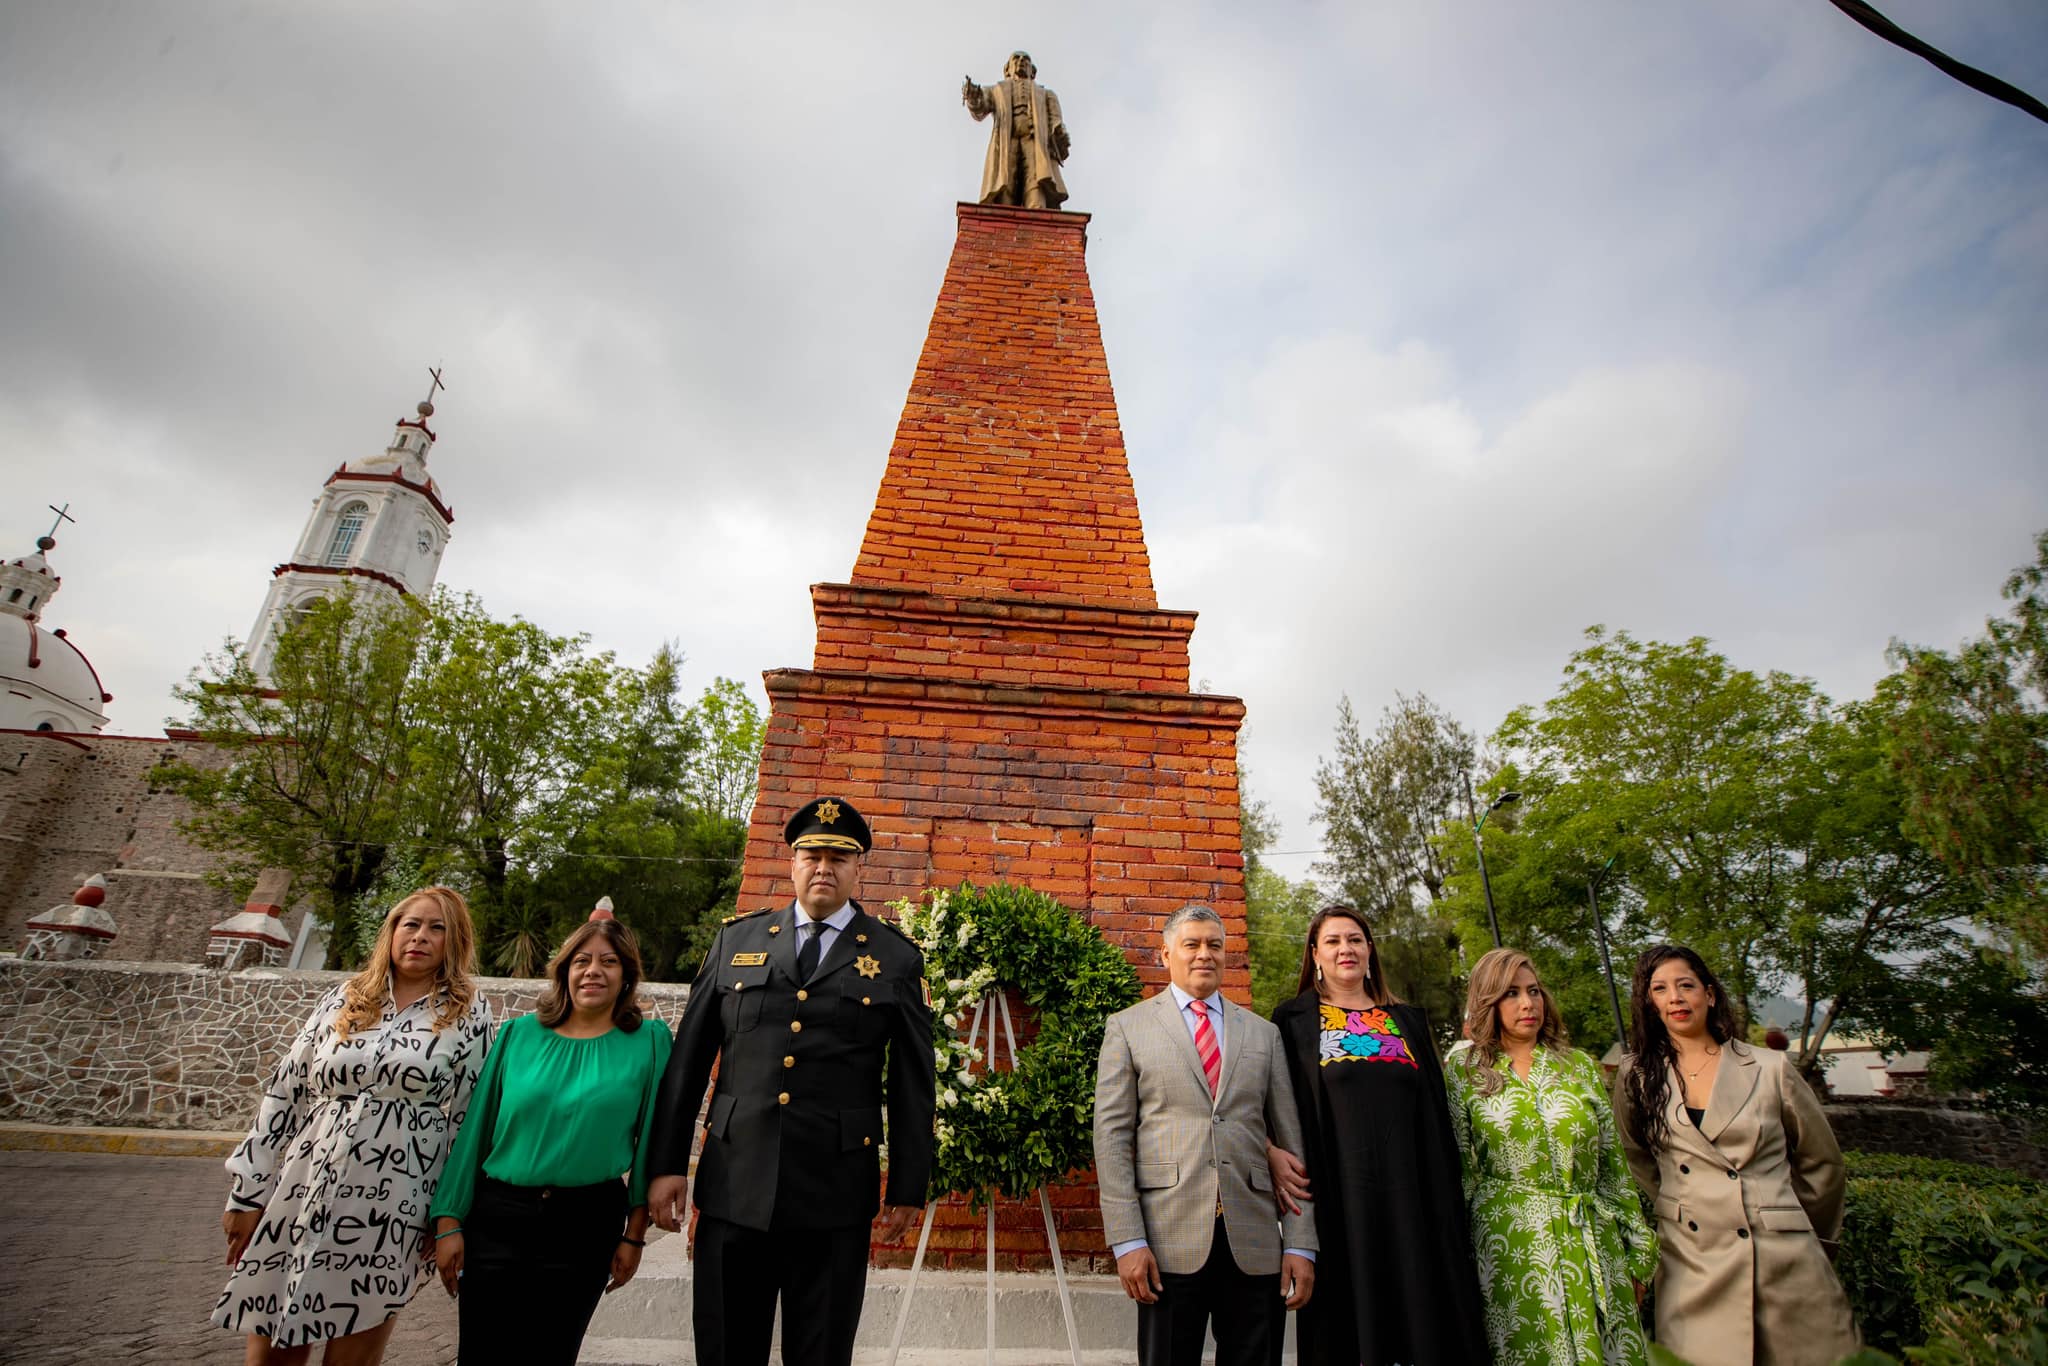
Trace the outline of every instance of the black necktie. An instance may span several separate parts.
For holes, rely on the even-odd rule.
[[[797,966],[800,983],[807,982],[815,971],[819,961],[822,935],[829,923],[824,920],[807,920],[804,926],[811,936],[801,945],[797,961]]]

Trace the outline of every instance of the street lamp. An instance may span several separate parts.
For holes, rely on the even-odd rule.
[[[1522,794],[1517,791],[1507,791],[1494,798],[1485,810],[1474,815],[1475,804],[1469,773],[1464,777],[1469,814],[1472,818],[1476,853],[1494,948],[1502,947],[1502,939],[1484,856],[1481,833],[1486,818],[1501,806],[1520,800]]]
[[[1617,1029],[1617,1036],[1626,1048],[1627,1031],[1624,1023],[1603,920],[1597,898],[1597,891],[1620,855],[1618,850],[1589,881],[1588,891],[1590,908],[1603,967],[1610,993],[1611,1004]]]

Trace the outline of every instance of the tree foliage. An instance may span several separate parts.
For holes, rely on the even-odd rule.
[[[1713,964],[1744,1015],[1764,987],[1790,981],[1809,1005],[1798,1037],[1800,1065],[1812,1067],[1831,1031],[1848,1021],[1872,1025],[1898,1001],[1922,998],[1929,957],[1959,944],[1970,905],[1953,876],[1901,831],[1905,795],[1884,754],[1892,712],[1882,698],[1837,707],[1808,679],[1738,669],[1702,638],[1671,645],[1595,628],[1565,668],[1561,689],[1547,704],[1513,711],[1494,738],[1509,763],[1493,782],[1524,792],[1513,819],[1489,830],[1488,857],[1506,938],[1538,958],[1576,1037],[1593,1047],[1616,1037],[1611,998],[1596,946],[1587,888],[1596,878],[1620,996],[1637,951],[1664,939],[1691,944]],[[1442,841],[1460,863],[1455,912],[1469,933],[1485,923],[1467,827]]]
[[[1266,1016],[1281,1001],[1294,996],[1308,923],[1324,899],[1314,882],[1289,880],[1270,867],[1265,860],[1279,834],[1279,826],[1267,803],[1249,794],[1249,788],[1241,786],[1241,826],[1244,856],[1247,951],[1253,1009]]]
[[[1987,621],[1985,633],[1952,653],[1894,643],[1891,654],[1898,672],[1886,683],[1899,708],[1889,751],[1907,795],[1906,830],[1955,873],[1970,880],[1984,896],[1989,922],[2039,960],[2048,955],[2048,709],[2043,709],[2048,687],[2048,531],[2036,540],[2036,560],[2011,574],[2002,590],[2010,613]]]
[[[1367,915],[1392,987],[1404,997],[1424,1007],[1439,1026],[1461,1017],[1463,1005],[1461,941],[1457,927],[1439,904],[1448,892],[1453,859],[1436,837],[1463,803],[1466,782],[1477,758],[1473,736],[1425,695],[1397,696],[1370,736],[1363,733],[1347,698],[1340,703],[1333,758],[1318,763],[1315,821],[1325,827],[1326,857],[1314,867],[1318,875],[1338,885],[1344,899]]]
[[[212,759],[159,765],[152,780],[185,796],[193,813],[186,830],[197,843],[222,855],[217,879],[243,893],[263,867],[288,869],[298,887],[313,889],[339,943],[353,943],[350,910],[376,879],[390,843],[414,826],[410,802],[413,753],[408,722],[412,657],[426,626],[426,613],[410,600],[391,602],[346,591],[313,604],[280,636],[268,679],[257,676],[246,651],[232,642],[206,660],[174,693],[189,711],[184,724],[214,750]]]
[[[520,618],[494,620],[474,596],[442,592],[428,605],[348,592],[319,603],[281,633],[270,679],[258,679],[239,646],[209,658],[179,695],[191,710],[191,726],[221,759],[167,766],[158,777],[188,797],[193,838],[221,854],[226,877],[248,880],[263,866],[287,867],[301,887],[316,887],[332,950],[346,962],[361,957],[363,922],[374,926],[392,897],[426,880],[463,888],[475,911],[485,967],[518,976],[534,974],[558,938],[607,894],[641,935],[651,978],[674,977],[706,919],[735,894],[762,728],[758,710],[737,683],[717,679],[694,707],[680,698],[680,654],[665,646],[645,670],[624,667],[579,636],[558,636]]]

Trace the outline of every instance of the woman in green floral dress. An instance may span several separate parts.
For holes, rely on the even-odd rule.
[[[1564,1027],[1526,954],[1497,948],[1480,959],[1470,979],[1464,1041],[1451,1050],[1445,1069],[1454,1128],[1461,1154],[1476,1262],[1485,1297],[1488,1334],[1499,1366],[1644,1366],[1647,1353],[1636,1304],[1656,1265],[1657,1243],[1636,1198],[1596,1062],[1566,1044]]]

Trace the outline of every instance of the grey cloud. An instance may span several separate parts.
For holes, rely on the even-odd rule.
[[[1249,701],[1252,771],[1304,844],[1308,775],[1342,691],[1371,714],[1397,689],[1425,688],[1483,730],[1511,703],[1543,697],[1588,621],[1721,639],[1745,664],[1805,669],[1842,694],[1868,686],[1891,634],[1943,641],[1970,629],[2048,511],[2040,377],[2048,320],[2048,147],[2033,126],[1875,42],[1824,6],[1457,5],[1185,6],[1145,13],[1054,3],[1017,18],[977,7],[45,4],[0,13],[0,444],[19,543],[48,499],[80,504],[56,557],[67,581],[57,613],[107,674],[120,727],[146,731],[168,707],[167,686],[220,636],[244,632],[320,481],[341,460],[380,448],[436,360],[448,365],[434,468],[459,516],[444,580],[632,658],[679,638],[697,680],[810,660],[807,584],[849,569],[950,247],[952,201],[972,192],[986,135],[956,105],[963,70],[989,80],[1013,46],[1031,49],[1074,126],[1073,208],[1091,212],[1091,266],[1163,602],[1201,610],[1196,668]],[[2031,89],[2048,89],[2048,40],[2029,1],[1893,0],[1899,22]]]

